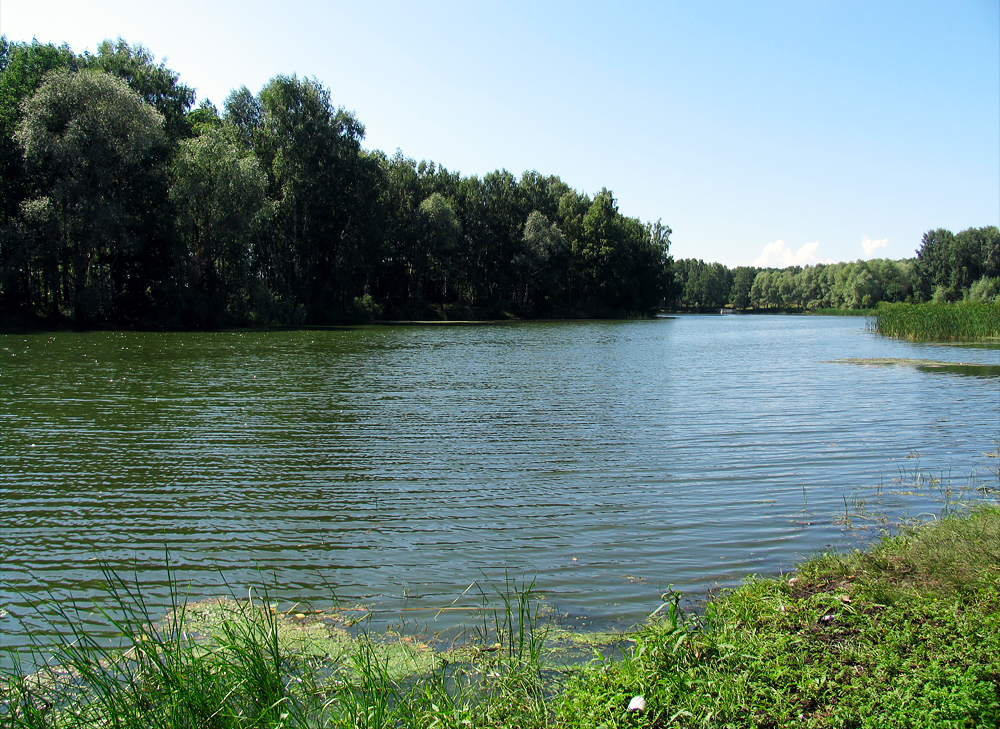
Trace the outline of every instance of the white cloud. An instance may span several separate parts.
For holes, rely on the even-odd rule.
[[[877,239],[872,239],[866,235],[862,235],[862,246],[864,250],[866,258],[872,258],[877,250],[880,248],[887,247],[889,242],[889,238]]]
[[[824,262],[818,255],[820,245],[818,241],[807,243],[796,251],[792,251],[783,240],[778,240],[765,246],[761,254],[753,263],[754,267],[769,268],[767,267],[782,268],[793,266],[805,266]],[[828,258],[826,262],[831,262]]]

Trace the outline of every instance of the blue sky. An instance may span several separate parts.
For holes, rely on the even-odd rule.
[[[775,1],[771,2],[439,2],[245,2],[179,0],[154,6],[116,0],[1,0],[0,32],[15,40],[66,42],[76,51],[93,50],[104,37],[144,44],[204,97],[220,104],[232,89],[246,84],[254,93],[278,73],[315,77],[330,89],[334,102],[354,111],[368,129],[364,146],[437,162],[466,175],[536,169],[591,194],[608,186],[624,214],[670,224],[675,258],[697,257],[733,266],[912,257],[925,230],[941,227],[957,230],[1000,223],[1000,4],[995,0],[932,2]]]

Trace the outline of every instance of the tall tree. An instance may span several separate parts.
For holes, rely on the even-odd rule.
[[[943,229],[935,229],[924,234],[920,248],[917,253],[916,270],[916,279],[914,289],[915,297],[920,301],[928,301],[934,298],[948,298],[950,293],[948,290],[951,278],[949,261],[954,238],[950,231]]]
[[[262,110],[260,101],[246,86],[242,86],[231,92],[224,102],[224,119],[235,128],[238,141],[247,149],[252,149],[256,143],[260,141],[257,136],[261,133],[262,119]]]
[[[147,103],[157,110],[164,117],[164,130],[171,146],[180,139],[190,135],[192,126],[186,115],[195,102],[195,91],[181,82],[177,73],[167,68],[164,62],[157,63],[153,54],[146,48],[139,44],[132,46],[119,37],[116,41],[104,40],[98,45],[96,54],[85,56],[85,67],[103,71],[120,78]]]
[[[454,202],[435,191],[420,203],[411,236],[414,246],[410,255],[413,286],[418,300],[427,300],[434,303],[446,303],[449,299],[448,283],[453,271],[453,259],[461,238],[461,227]]]
[[[733,277],[733,282],[729,294],[729,301],[735,307],[742,310],[746,309],[750,306],[751,300],[751,290],[756,273],[756,268],[745,266],[736,267]]]
[[[183,141],[172,163],[170,197],[176,208],[178,229],[183,237],[191,267],[187,273],[197,297],[195,321],[199,324],[245,323],[250,317],[255,284],[250,275],[255,235],[267,217],[266,192],[266,177],[256,157],[237,143],[231,126],[208,130],[199,137]]]
[[[590,305],[599,309],[618,308],[623,294],[624,275],[630,263],[627,259],[627,251],[622,244],[622,230],[618,222],[617,204],[611,192],[605,189],[594,198],[583,219],[582,234],[577,258],[585,297],[590,299]]]
[[[117,300],[127,283],[129,269],[145,241],[135,233],[145,212],[141,207],[143,188],[164,171],[154,161],[165,142],[162,116],[119,79],[95,70],[58,70],[50,73],[36,94],[24,106],[25,117],[14,137],[22,147],[29,169],[35,170],[43,181],[31,204],[38,220],[53,220],[58,230],[58,246],[53,260],[44,263],[47,306],[55,314],[64,306],[79,322],[113,319]]]
[[[39,263],[52,245],[50,225],[51,219],[44,206],[30,205],[22,211],[23,204],[32,196],[33,184],[24,162],[23,152],[13,136],[23,120],[23,102],[33,95],[50,70],[75,66],[76,58],[67,46],[57,47],[51,44],[10,42],[5,36],[0,36],[0,312],[37,313],[43,288]],[[32,221],[28,227],[24,225],[24,213]]]
[[[519,305],[523,311],[533,313],[543,312],[556,307],[562,303],[564,282],[569,261],[570,246],[559,227],[536,209],[529,215],[524,227],[522,251],[515,256],[514,263],[519,275],[520,297]]]
[[[276,76],[260,92],[260,130],[256,150],[271,177],[271,193],[278,203],[276,239],[272,248],[270,265],[279,295],[286,298],[300,296],[313,322],[328,321],[347,309],[351,273],[344,263],[352,258],[350,227],[358,224],[367,212],[357,208],[358,177],[360,168],[360,145],[365,129],[350,112],[333,108],[328,90],[313,79],[300,79],[296,76]]]

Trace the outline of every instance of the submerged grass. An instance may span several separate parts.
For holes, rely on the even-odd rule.
[[[891,303],[880,304],[869,321],[873,331],[889,337],[928,341],[981,341],[1000,339],[1000,303],[967,301],[948,304],[930,302],[921,304]]]
[[[879,357],[881,358],[847,358],[825,362],[833,364],[846,364],[866,366],[905,366],[914,367],[921,371],[933,374],[948,374],[981,378],[1000,378],[1000,365],[962,362],[951,362],[925,359],[897,358]]]
[[[81,634],[61,646],[49,667],[29,674],[17,671],[3,679],[0,727],[784,727],[1000,727],[1000,508],[982,505],[884,538],[868,550],[816,556],[788,577],[747,580],[742,587],[712,595],[702,615],[683,612],[676,592],[667,592],[662,608],[628,637],[630,647],[613,655],[596,649],[592,661],[571,667],[548,664],[545,646],[550,634],[534,597],[534,584],[505,578],[482,588],[485,611],[470,643],[442,653],[398,636],[362,632],[358,637],[322,616],[288,615],[255,598],[186,605],[180,598],[164,622],[153,622],[138,590],[109,572],[108,587],[124,618],[113,618],[124,639],[121,646],[105,647]],[[630,699],[642,695],[646,707],[629,712]]]

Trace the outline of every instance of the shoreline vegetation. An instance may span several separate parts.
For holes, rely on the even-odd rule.
[[[903,303],[881,304],[870,319],[870,328],[875,332],[885,336],[908,339],[914,341],[1000,341],[1000,303],[991,303],[979,301],[961,301],[950,304],[930,302],[916,305]]]
[[[278,608],[259,596],[185,604],[174,585],[175,607],[163,621],[152,620],[138,587],[106,574],[122,645],[108,649],[81,633],[59,646],[45,670],[3,676],[0,727],[520,727],[895,727],[1000,726],[1000,507],[986,503],[884,537],[863,551],[815,556],[786,576],[747,579],[741,587],[711,595],[703,611],[682,610],[680,594],[671,591],[646,623],[627,633],[574,638],[546,620],[534,584],[507,578],[481,588],[485,606],[469,640],[444,647],[404,633],[366,631],[362,609],[331,612]]]
[[[696,259],[673,260],[669,226],[623,215],[612,191],[582,192],[555,176],[532,170],[517,176],[506,170],[465,177],[434,162],[363,148],[365,126],[316,79],[277,75],[255,94],[244,86],[233,90],[220,107],[197,95],[145,47],[107,39],[92,53],[75,54],[67,45],[12,41],[0,35],[0,331],[62,328],[191,329],[351,324],[382,320],[475,320],[650,317],[659,311],[740,311],[848,313],[888,302],[1000,301],[1000,230],[994,225],[953,233],[943,228],[926,232],[915,258],[784,267],[728,266]]]

